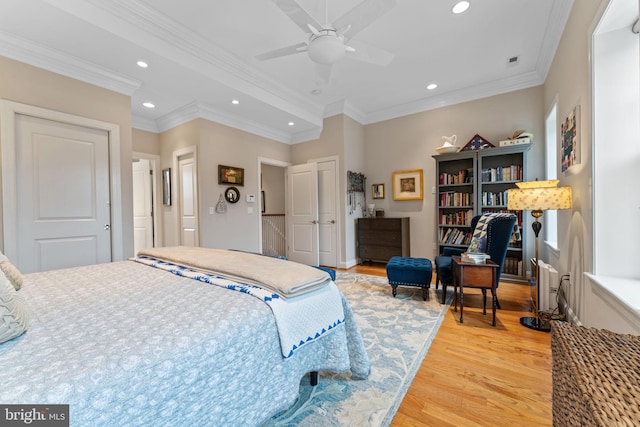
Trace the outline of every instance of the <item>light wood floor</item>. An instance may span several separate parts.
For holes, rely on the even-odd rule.
[[[550,334],[524,328],[519,322],[520,317],[528,315],[526,302],[529,288],[523,285],[501,282],[497,293],[502,308],[498,310],[496,327],[491,327],[491,311],[489,307],[486,317],[482,315],[482,299],[479,291],[465,290],[464,324],[459,322],[459,312],[454,312],[451,306],[424,360],[391,425],[395,427],[444,426],[552,426],[551,404],[552,392]],[[347,271],[365,274],[386,276],[384,264],[355,266]]]

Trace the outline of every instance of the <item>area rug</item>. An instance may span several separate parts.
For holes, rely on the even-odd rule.
[[[301,382],[300,397],[294,406],[265,424],[270,427],[309,426],[389,426],[430,346],[449,306],[452,294],[450,294],[446,304],[441,304],[432,286],[430,290],[430,301],[423,301],[421,288],[399,286],[397,298],[393,298],[386,277],[338,272],[336,283],[351,304],[363,337],[371,363],[371,374],[367,380],[354,380],[343,374],[320,373],[318,386],[310,387],[308,376]]]

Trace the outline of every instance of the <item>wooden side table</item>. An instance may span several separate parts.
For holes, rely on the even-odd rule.
[[[496,294],[497,282],[497,269],[500,267],[494,262],[488,259],[484,264],[479,264],[468,262],[463,262],[460,257],[453,256],[452,259],[453,272],[454,294],[454,311],[457,311],[457,301],[458,297],[457,288],[460,287],[460,322],[463,323],[464,287],[481,289],[483,294],[483,314],[486,315],[486,290],[490,288],[492,296],[492,309],[493,315],[492,326],[496,326],[496,320],[497,298]]]

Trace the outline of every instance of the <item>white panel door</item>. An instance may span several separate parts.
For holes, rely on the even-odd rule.
[[[336,182],[336,164],[335,160],[318,163],[318,196],[319,218],[319,255],[320,265],[331,267],[337,267],[337,231]]]
[[[180,216],[180,245],[187,246],[199,246],[198,233],[198,222],[196,165],[193,157],[179,159],[178,163],[180,188],[179,196]]]
[[[107,262],[111,261],[109,162],[108,134],[104,131],[22,115],[16,115],[16,147],[18,212],[18,267],[26,273]]]
[[[318,175],[316,162],[287,167],[287,186],[286,197],[287,211],[286,215],[287,223],[287,256],[290,260],[310,265],[319,265],[318,226]]]
[[[137,254],[140,250],[153,247],[153,214],[152,191],[152,178],[150,165],[150,161],[146,159],[140,159],[132,162],[133,201],[134,243],[134,253]]]

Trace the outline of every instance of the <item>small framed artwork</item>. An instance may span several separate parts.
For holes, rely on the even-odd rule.
[[[372,187],[372,198],[375,199],[384,199],[385,196],[384,191],[384,184],[373,184]]]
[[[244,169],[240,168],[222,165],[218,165],[218,184],[228,184],[242,186],[244,185]]]
[[[235,187],[230,187],[225,190],[224,195],[226,201],[230,203],[236,203],[240,200],[240,195],[239,190]]]
[[[422,168],[418,170],[413,170],[393,172],[393,196],[394,200],[423,200],[423,173]]]
[[[573,166],[580,163],[580,140],[579,129],[580,109],[579,105],[576,105],[561,124],[561,144],[562,172],[566,171]]]
[[[162,170],[162,178],[163,200],[163,205],[167,206],[171,205],[171,168],[167,168]]]

